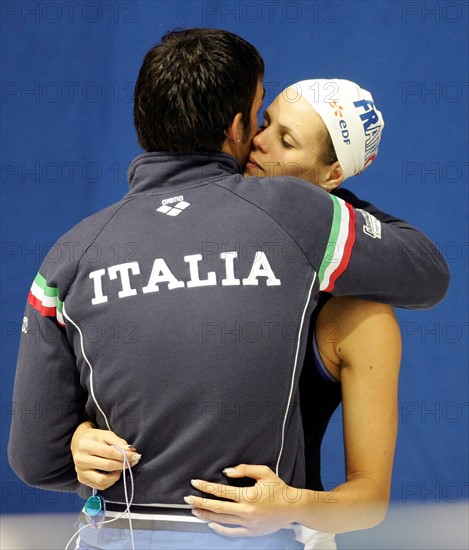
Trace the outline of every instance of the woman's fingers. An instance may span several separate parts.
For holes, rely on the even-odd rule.
[[[241,497],[241,492],[242,488],[221,484],[210,482],[204,480],[200,480],[192,479],[191,484],[200,491],[210,494],[214,496],[234,501],[238,503]],[[210,499],[203,499],[207,501]]]
[[[236,478],[248,477],[259,481],[271,475],[275,475],[273,471],[267,466],[263,465],[240,464],[233,467],[226,468],[222,471],[227,477]]]
[[[83,455],[79,454],[75,456],[75,465],[77,469],[86,470],[97,470],[105,472],[112,472],[117,471],[121,472],[123,468],[123,463],[122,456],[120,460],[110,460],[102,458],[98,456],[91,456],[87,454]],[[138,462],[138,460],[128,461],[128,465],[131,467],[135,466]]]
[[[126,462],[131,466],[135,466],[142,456],[123,439],[112,432],[106,430],[92,429],[85,432],[76,439],[73,446],[72,451],[76,465],[81,468],[90,468],[108,471],[122,470],[122,466],[124,462],[124,454],[125,452]]]
[[[108,471],[121,470],[125,461],[127,466],[134,466],[139,462],[141,455],[132,450],[122,451],[108,445],[100,443],[87,442],[83,446],[79,447],[74,458],[76,463],[93,468]],[[124,451],[126,459],[124,462]]]
[[[240,505],[237,503],[222,501],[214,499],[210,499],[203,497],[199,497],[192,495],[184,497],[185,502],[191,505],[194,509],[203,510],[217,514],[222,514],[237,518],[239,521],[240,517],[239,514],[241,511]]]
[[[79,482],[90,487],[103,491],[115,484],[120,478],[122,474],[122,469],[121,471],[111,472],[107,473],[94,470],[90,470],[83,472],[77,470],[77,477]]]
[[[230,525],[236,527],[241,527],[241,519],[239,516],[235,516],[227,514],[221,514],[209,512],[205,510],[201,509],[194,509],[192,513],[195,516],[207,522],[215,522],[221,524]]]

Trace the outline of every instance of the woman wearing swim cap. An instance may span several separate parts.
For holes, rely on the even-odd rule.
[[[260,133],[254,138],[253,147],[244,171],[248,175],[273,177],[289,175],[300,178],[332,191],[346,179],[362,172],[376,157],[384,122],[382,115],[376,108],[371,94],[354,83],[347,80],[320,80],[303,80],[285,89],[266,109]]]
[[[229,488],[200,480],[192,481],[197,488],[214,496],[228,498],[231,503],[191,496],[195,515],[210,522],[214,531],[226,536],[254,536],[270,533],[296,522],[299,538],[307,548],[336,548],[332,533],[368,528],[384,519],[389,498],[391,475],[397,427],[397,386],[400,357],[400,333],[392,308],[386,305],[346,297],[329,299],[312,321],[314,331],[306,357],[300,387],[306,448],[305,457],[308,472],[306,491],[288,487],[268,466],[248,465],[227,465],[226,479],[249,477],[256,479],[255,487],[239,489]],[[265,111],[263,124],[254,140],[245,175],[272,177],[283,175],[302,178],[331,192],[346,179],[363,171],[375,159],[384,122],[370,94],[352,82],[341,80],[308,80],[299,82],[283,91]],[[105,489],[117,481],[121,475],[122,459],[116,455],[114,472],[95,474],[99,468],[109,470],[109,445],[116,444],[123,446],[127,443],[111,432],[93,429],[91,423],[84,423],[77,430],[72,442],[72,450],[79,479],[83,483]],[[320,478],[320,445],[329,420],[342,398],[343,403],[346,482],[327,491],[323,490]],[[129,454],[129,461],[136,456],[133,449]]]
[[[218,497],[234,500],[226,503],[191,496],[198,517],[210,521],[215,532],[227,536],[244,536],[265,534],[297,522],[297,536],[307,549],[336,549],[333,533],[373,527],[384,519],[389,501],[392,468],[397,428],[397,387],[401,353],[401,339],[398,324],[391,306],[348,297],[324,297],[311,322],[312,334],[300,381],[301,406],[305,436],[306,490],[302,491],[289,487],[266,466],[241,464],[225,470],[226,479],[248,477],[256,479],[256,486],[233,493],[234,489],[199,480],[197,488]],[[260,177],[290,176],[303,179],[332,192],[347,178],[360,174],[376,157],[384,122],[369,92],[349,80],[303,80],[285,89],[265,110],[263,123],[256,136],[245,169],[245,175]],[[320,476],[320,447],[329,419],[342,399],[343,410],[346,482],[324,492]],[[345,200],[357,199],[352,194],[344,190]]]

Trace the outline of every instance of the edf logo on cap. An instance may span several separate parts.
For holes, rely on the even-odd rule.
[[[350,133],[347,128],[347,124],[343,117],[343,106],[339,105],[338,101],[333,100],[328,103],[334,109],[334,115],[340,118],[339,123],[341,134],[343,139],[343,143],[350,146]]]

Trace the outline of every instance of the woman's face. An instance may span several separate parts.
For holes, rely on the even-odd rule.
[[[297,177],[318,185],[326,180],[328,167],[321,162],[325,146],[327,134],[327,129],[321,118],[303,97],[299,97],[296,90],[288,88],[273,101],[264,113],[264,121],[258,133],[254,139],[248,161],[245,168],[245,175],[262,177],[291,176]],[[288,100],[295,97],[294,101]]]

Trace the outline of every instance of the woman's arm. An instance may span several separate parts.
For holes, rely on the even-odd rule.
[[[332,374],[341,380],[343,396],[344,438],[346,461],[346,482],[329,491],[296,490],[285,485],[270,469],[263,466],[238,465],[227,477],[241,477],[248,475],[258,481],[253,488],[235,489],[198,480],[197,488],[216,496],[232,499],[236,502],[223,502],[190,496],[188,502],[193,505],[198,516],[213,523],[213,529],[223,535],[238,536],[268,534],[295,521],[316,530],[337,533],[372,527],[384,519],[389,499],[392,467],[397,429],[397,402],[398,376],[401,353],[401,339],[398,325],[391,306],[351,298],[332,298],[319,315],[316,328],[318,344],[323,359]],[[218,523],[236,524],[240,527],[223,526]]]
[[[340,532],[371,527],[384,519],[389,501],[392,469],[398,421],[398,379],[401,356],[401,339],[399,327],[392,308],[387,305],[351,298],[333,298],[328,302],[319,315],[316,327],[318,346],[323,360],[330,371],[340,380],[342,388],[345,455],[346,459],[346,482],[329,492],[330,498],[326,506],[316,506],[314,512],[314,526],[302,523],[315,529],[332,532]]]

